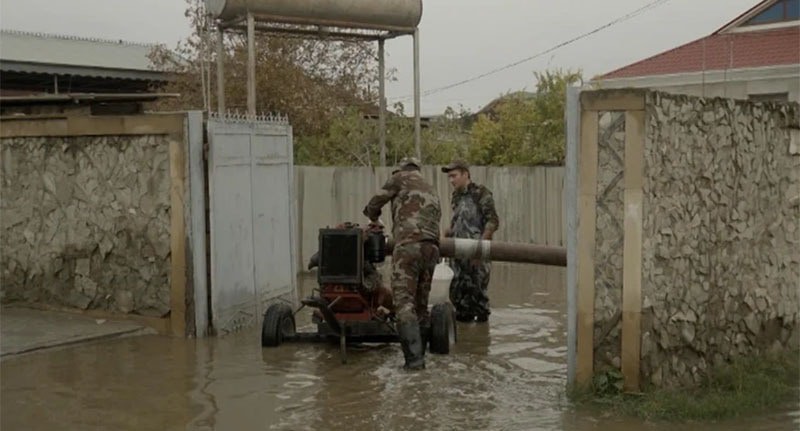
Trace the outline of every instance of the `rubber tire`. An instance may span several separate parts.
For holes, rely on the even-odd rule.
[[[278,346],[284,341],[284,331],[290,327],[290,333],[294,334],[296,330],[294,315],[290,306],[284,303],[276,303],[269,306],[264,315],[262,326],[262,332],[261,339],[262,347],[273,347]]]
[[[437,354],[449,354],[451,345],[456,343],[457,337],[456,326],[454,323],[454,313],[452,308],[449,303],[441,303],[435,305],[431,312],[431,327],[430,352]]]

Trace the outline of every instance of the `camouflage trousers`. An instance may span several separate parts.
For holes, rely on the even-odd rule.
[[[490,276],[490,262],[479,261],[475,266],[468,259],[451,259],[450,266],[454,274],[450,286],[449,296],[457,314],[466,318],[479,316],[488,317],[490,313],[489,305],[488,288]]]
[[[428,304],[433,274],[439,259],[439,247],[433,242],[417,242],[396,246],[393,251],[392,260],[392,275],[391,284],[397,318],[402,322],[414,322],[427,323],[429,319]]]

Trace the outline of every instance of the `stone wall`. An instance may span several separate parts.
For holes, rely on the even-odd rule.
[[[741,357],[800,348],[800,334],[797,323],[800,313],[800,106],[796,103],[762,103],[715,98],[703,98],[640,90],[602,90],[581,94],[582,124],[580,171],[583,196],[592,198],[593,207],[580,207],[579,219],[590,220],[578,242],[576,266],[578,295],[578,368],[582,380],[594,373],[621,369],[628,388],[648,386],[696,386],[713,367]],[[582,293],[593,301],[587,311]]]
[[[170,185],[168,140],[165,135],[141,135],[135,136],[39,137],[2,138],[2,211],[0,223],[3,238],[1,291],[3,302],[18,301],[48,303],[83,309],[101,309],[152,316],[164,316],[169,312],[170,282]]]
[[[709,367],[743,355],[797,347],[800,274],[800,156],[797,145],[800,110],[797,104],[763,104],[723,99],[705,99],[648,92],[645,104],[642,271],[643,307],[641,365],[642,382],[659,386],[696,385]],[[600,171],[618,171],[603,165],[601,155]],[[598,222],[598,237],[605,228]]]
[[[595,293],[596,291],[594,338],[599,341],[595,345],[595,356],[607,366],[620,367],[620,313],[622,301],[623,257],[623,189],[625,134],[625,113],[619,111],[598,113],[598,158],[595,256]]]

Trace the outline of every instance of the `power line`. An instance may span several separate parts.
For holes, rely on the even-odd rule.
[[[533,55],[473,77],[469,78],[447,85],[427,90],[421,93],[421,97],[425,97],[484,78],[491,75],[507,70],[552,52],[556,50],[590,36],[612,26],[633,18],[649,10],[664,4],[672,0],[655,0],[627,14],[617,18],[601,26],[542,51]],[[391,97],[386,99],[394,101],[410,100],[414,95],[407,95],[405,96]]]

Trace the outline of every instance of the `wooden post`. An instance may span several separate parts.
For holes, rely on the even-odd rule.
[[[594,256],[595,246],[598,145],[598,111],[581,111],[579,154],[578,204],[577,286],[578,290],[578,297],[576,355],[576,384],[585,385],[591,382],[593,372],[594,330],[595,270]]]
[[[636,393],[639,389],[641,342],[642,268],[642,246],[643,216],[642,212],[643,190],[644,110],[626,111],[625,128],[624,188],[624,244],[623,267],[622,316],[621,364],[625,391]]]
[[[186,234],[184,213],[185,209],[185,185],[186,155],[184,149],[184,143],[180,136],[171,135],[169,143],[171,214],[170,242],[171,246],[170,326],[172,335],[184,337],[186,330],[186,286],[187,282],[186,269]]]
[[[188,146],[187,165],[187,178],[188,184],[186,201],[188,232],[188,251],[189,267],[186,272],[189,280],[187,287],[187,300],[194,302],[189,311],[193,311],[193,316],[187,316],[187,324],[190,328],[187,335],[194,334],[197,338],[206,337],[209,326],[207,269],[208,271],[206,227],[206,190],[205,178],[206,170],[204,162],[204,144],[203,140],[204,124],[203,113],[199,111],[191,111],[187,113],[186,132]],[[194,331],[190,330],[193,325]]]

